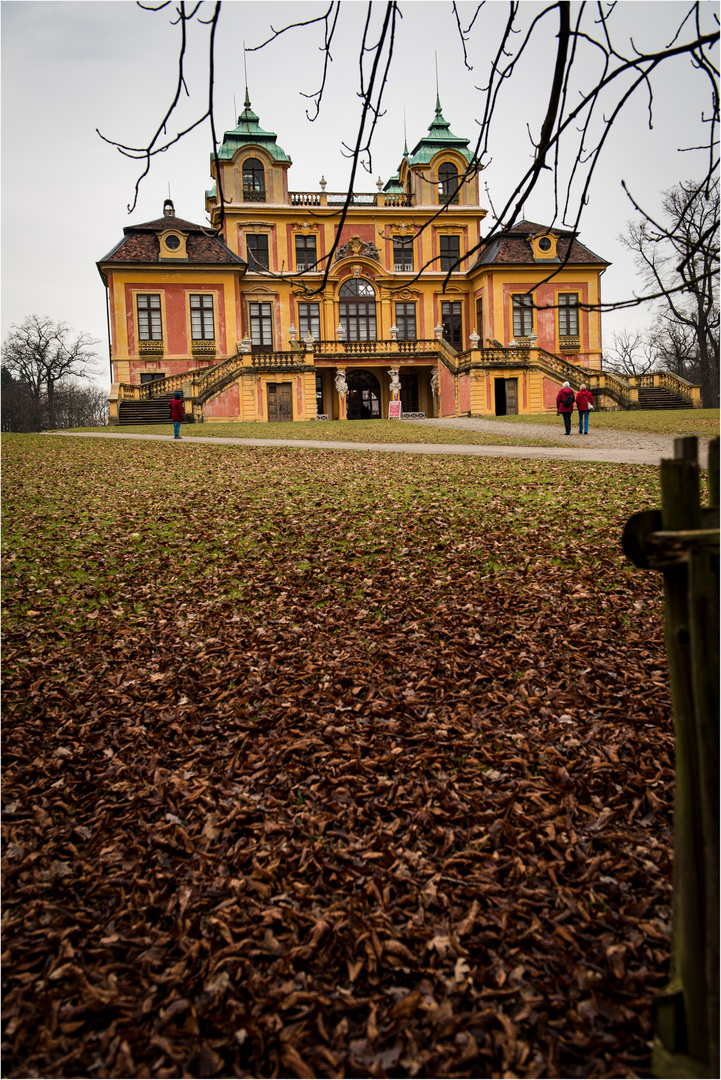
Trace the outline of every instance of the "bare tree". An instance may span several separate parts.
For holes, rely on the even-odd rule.
[[[626,234],[620,239],[637,257],[637,264],[645,284],[659,296],[658,315],[667,344],[676,354],[693,344],[693,365],[698,373],[704,407],[718,406],[719,399],[719,181],[706,179],[699,183],[689,181],[677,185],[664,194],[662,219],[658,222],[641,210],[641,221],[629,223]]]
[[[73,379],[64,379],[56,386],[55,399],[55,426],[59,429],[106,426],[108,422],[108,403],[107,392],[92,383],[84,385]]]
[[[41,431],[45,425],[45,401],[36,399],[28,385],[21,378],[15,378],[4,365],[1,370],[1,401],[0,424],[2,432],[22,433]]]
[[[708,128],[703,147],[682,147],[705,152],[707,181],[716,175],[719,102],[713,51],[720,39],[714,11],[697,0],[680,11],[676,27],[663,48],[645,47],[640,38],[625,41],[616,3],[572,4],[566,0],[554,0],[542,7],[509,0],[506,21],[500,29],[491,14],[498,6],[479,4],[468,26],[464,30],[456,3],[452,9],[466,68],[472,67],[474,41],[493,41],[493,55],[486,84],[479,87],[479,131],[471,162],[458,185],[490,163],[492,142],[498,128],[508,124],[503,112],[504,95],[513,81],[538,87],[537,59],[540,52],[552,77],[536,123],[526,126],[532,160],[522,174],[510,176],[495,199],[494,222],[480,242],[461,252],[459,260],[449,267],[446,285],[453,271],[502,230],[514,226],[542,177],[553,177],[554,207],[551,225],[560,223],[577,235],[597,168],[605,153],[614,124],[640,98],[645,100],[649,127],[654,127],[654,88],[681,59],[697,72],[704,89],[693,106]],[[144,9],[157,12],[169,7],[180,34],[178,80],[170,103],[148,144],[134,147],[107,138],[122,154],[142,160],[145,166],[136,184],[134,208],[140,182],[150,169],[152,158],[163,152],[206,119],[210,121],[216,165],[218,146],[213,118],[214,54],[222,4],[216,0],[207,19],[202,18],[203,2],[171,4],[167,0]],[[339,210],[335,242],[326,259],[323,279],[312,291],[323,291],[353,192],[359,167],[372,174],[372,149],[402,14],[395,0],[382,4],[367,3],[365,25],[357,53],[359,114],[355,136],[342,143],[351,161],[346,201]],[[198,118],[171,134],[183,92],[188,93],[185,77],[185,57],[189,24],[206,26],[209,39],[206,104]],[[325,14],[274,30],[266,40],[248,50],[269,49],[279,36],[312,24],[321,28],[320,50],[323,60],[318,89],[303,95],[315,102],[311,122],[318,116],[328,86],[329,64],[342,17],[340,0],[331,0]],[[636,306],[658,296],[656,289],[647,294],[601,305],[603,309]],[[563,267],[549,268],[549,280]],[[224,197],[219,185],[218,194],[222,212]],[[436,216],[447,212],[441,205]]]
[[[11,329],[2,347],[2,367],[26,387],[40,414],[43,398],[46,402],[48,426],[54,427],[56,423],[55,392],[59,381],[70,376],[86,376],[94,371],[98,355],[93,349],[99,342],[83,332],[78,333],[62,322],[55,322],[47,316],[29,315],[21,324],[12,324]]]
[[[701,377],[698,360],[698,352],[696,336],[691,327],[675,321],[661,318],[648,335],[661,369],[671,372],[689,381],[700,385]]]
[[[603,365],[607,370],[625,376],[637,376],[646,374],[659,366],[656,350],[653,342],[641,332],[623,329],[612,334],[612,347],[604,354]]]

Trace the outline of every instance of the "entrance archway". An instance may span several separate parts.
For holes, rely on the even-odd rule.
[[[349,388],[346,400],[347,410],[347,418],[351,420],[381,418],[381,393],[379,381],[370,371],[359,369],[348,369],[346,375],[346,380]]]

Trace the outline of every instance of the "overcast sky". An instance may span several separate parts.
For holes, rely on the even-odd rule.
[[[96,381],[108,386],[105,292],[95,264],[121,239],[123,226],[159,217],[169,190],[179,217],[205,223],[204,191],[211,186],[209,159],[212,143],[208,122],[154,161],[132,214],[127,214],[140,168],[101,140],[96,131],[132,146],[145,144],[171,101],[177,77],[178,29],[170,25],[173,7],[151,14],[131,2],[54,2],[7,0],[2,5],[2,335],[31,312],[52,317],[98,338],[102,364]],[[648,96],[633,101],[613,127],[581,221],[581,241],[613,264],[604,276],[604,300],[623,299],[639,288],[631,258],[617,239],[635,213],[621,187],[622,178],[649,212],[658,212],[661,192],[681,180],[703,175],[704,155],[687,149],[703,142],[701,111],[708,108],[708,91],[703,78],[685,59],[668,63],[654,88],[653,129],[649,130]],[[424,135],[434,115],[436,89],[435,54],[442,111],[454,134],[476,141],[491,59],[509,7],[503,0],[492,0],[483,7],[470,33],[467,48],[472,71],[467,71],[450,1],[405,0],[380,124],[373,146],[372,176],[362,172],[355,191],[375,191],[375,180],[395,174],[403,151],[404,123],[410,148]],[[289,175],[290,190],[316,190],[323,174],[331,191],[347,191],[349,167],[340,143],[354,138],[358,117],[358,48],[366,12],[365,1],[344,0],[320,118],[310,124],[304,114],[311,104],[300,92],[311,93],[321,84],[321,26],[290,30],[260,52],[247,53],[247,74],[252,107],[294,162]],[[540,119],[537,110],[550,81],[551,22],[529,52],[517,78],[508,81],[492,144],[492,157],[482,178],[483,206],[499,211],[519,172],[532,161],[527,129]],[[218,132],[234,127],[244,99],[243,41],[249,49],[288,23],[324,13],[328,3],[224,0],[219,28],[215,113]],[[620,44],[630,52],[629,37],[644,49],[668,46],[690,2],[622,0],[613,16]],[[188,90],[181,121],[201,114],[207,98],[206,37],[201,26],[190,27]],[[645,308],[605,315],[603,336],[608,345],[613,329],[650,324],[653,315]],[[525,207],[525,217],[547,225],[553,218],[553,192],[549,181]],[[476,3],[458,4],[464,28],[474,18]],[[527,21],[544,7],[529,0],[521,6]],[[702,6],[708,31],[717,7],[710,0]],[[378,23],[386,7],[378,1],[372,10]],[[593,85],[594,58],[589,52],[588,79]]]

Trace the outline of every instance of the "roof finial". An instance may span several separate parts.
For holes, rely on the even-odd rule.
[[[441,111],[441,107],[439,95],[438,63],[437,62],[437,50],[434,55],[435,55],[435,63],[436,85],[437,92],[436,109],[436,114],[440,115]]]
[[[403,114],[404,124],[404,149],[403,153],[404,157],[408,157],[407,137],[406,124],[406,111],[404,106]]]
[[[246,109],[250,108],[250,103],[248,91],[247,63],[246,58],[246,54],[245,41],[243,41],[243,58],[244,64],[245,86],[245,100],[244,105]]]

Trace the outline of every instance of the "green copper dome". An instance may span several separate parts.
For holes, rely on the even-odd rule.
[[[437,95],[435,116],[426,135],[416,144],[408,158],[409,166],[428,164],[434,155],[445,149],[452,149],[458,152],[470,163],[473,159],[472,153],[468,150],[469,140],[455,136],[450,130],[450,124],[442,116],[440,100]]]
[[[218,151],[218,159],[223,160],[231,160],[240,148],[249,144],[261,146],[267,151],[274,161],[292,163],[290,157],[276,142],[277,137],[276,133],[265,131],[259,127],[259,117],[253,112],[246,87],[246,95],[244,103],[244,110],[238,118],[238,124],[236,128],[225,132],[223,142]]]

